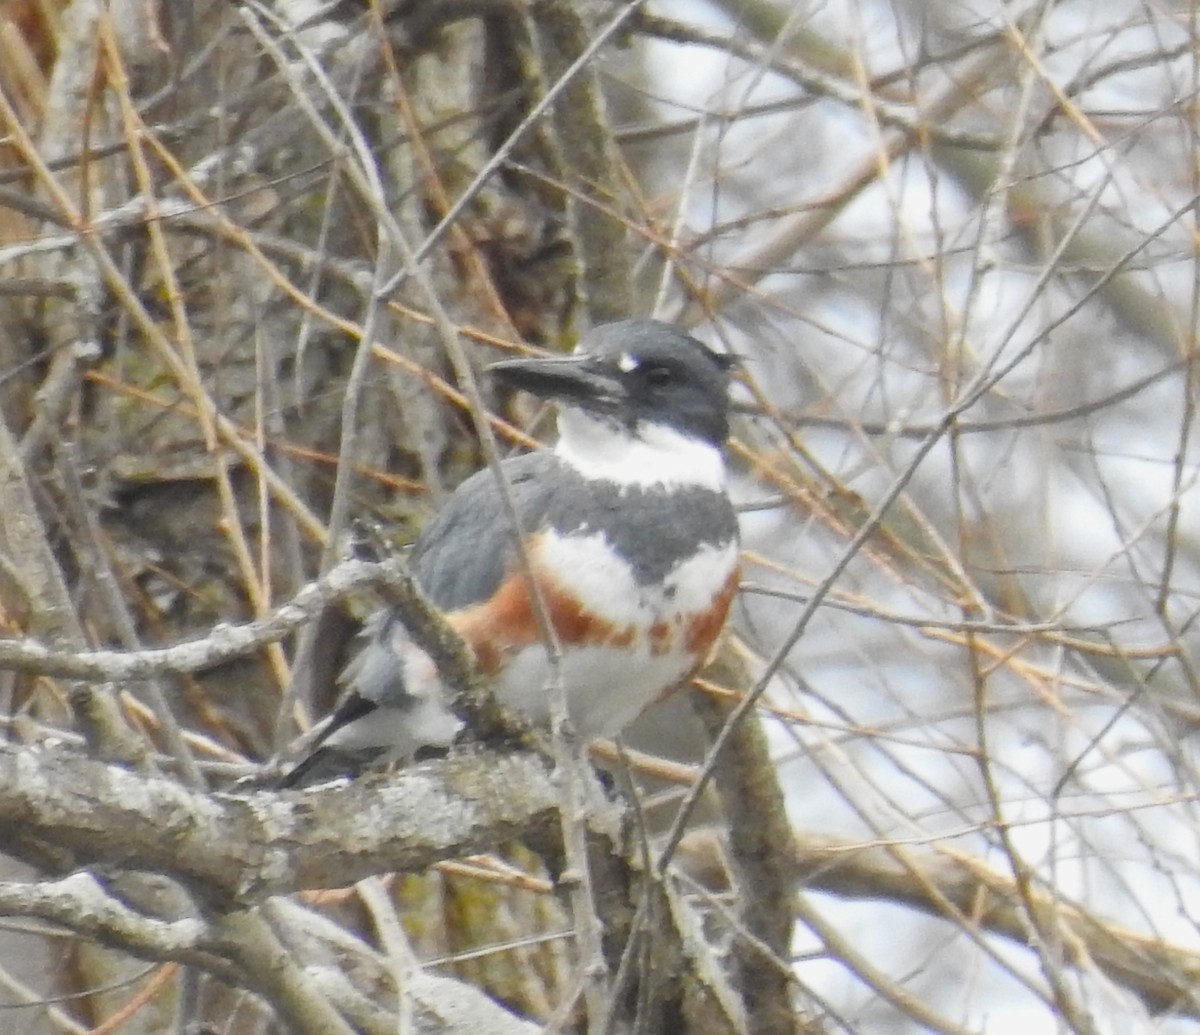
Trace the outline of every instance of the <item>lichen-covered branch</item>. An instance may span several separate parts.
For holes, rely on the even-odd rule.
[[[519,836],[535,843],[554,836],[557,792],[542,760],[534,755],[464,755],[410,769],[389,778],[367,779],[302,794],[257,792],[243,796],[198,794],[165,779],[148,777],[65,753],[16,749],[0,747],[0,826],[15,836],[38,841],[70,853],[77,867],[100,864],[161,873],[180,882],[206,900],[221,904],[251,903],[269,895],[309,888],[342,886],[376,872],[421,872],[437,861],[489,849]]]
[[[0,882],[0,913],[8,917],[36,918],[62,927],[110,946],[129,950],[146,959],[199,965],[208,971],[226,979],[236,978],[236,972],[213,955],[211,941],[204,923],[194,917],[168,922],[143,916],[108,894],[89,873],[78,872],[57,881],[39,882]]]

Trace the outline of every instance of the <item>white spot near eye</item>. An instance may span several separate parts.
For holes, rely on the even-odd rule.
[[[619,358],[617,363],[618,369],[624,373],[629,373],[637,369],[640,364],[637,358],[627,353],[622,353]]]

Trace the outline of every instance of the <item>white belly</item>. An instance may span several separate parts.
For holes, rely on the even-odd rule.
[[[656,699],[677,685],[701,659],[688,644],[691,624],[726,588],[737,567],[737,542],[706,546],[700,553],[670,570],[661,584],[641,585],[625,565],[617,561],[603,536],[538,536],[530,558],[544,579],[547,570],[571,572],[571,590],[585,610],[616,634],[616,640],[565,646],[559,675],[566,694],[569,719],[584,739],[616,735]],[[431,658],[411,641],[402,624],[396,623],[389,644],[370,644],[364,651],[387,651],[382,663],[398,663],[404,670],[396,683],[404,691],[391,700],[361,678],[353,685],[380,705],[378,710],[332,734],[328,743],[349,748],[385,746],[394,757],[409,757],[421,746],[449,746],[462,724],[451,710],[446,689]],[[508,647],[506,662],[492,684],[500,702],[534,724],[545,723],[551,715],[551,666],[543,643]]]
[[[691,657],[678,650],[653,656],[644,643],[632,649],[621,649],[605,646],[588,646],[566,650],[562,658],[560,676],[567,695],[568,714],[577,734],[584,738],[615,736],[667,689],[677,684],[695,663]],[[510,661],[496,687],[497,698],[505,705],[534,723],[548,722],[551,711],[551,671],[545,647],[539,644],[522,651]]]
[[[614,736],[663,693],[676,686],[700,660],[687,647],[688,622],[711,606],[737,568],[738,548],[735,542],[704,547],[696,556],[676,566],[661,584],[639,585],[628,567],[616,559],[603,536],[542,536],[538,537],[532,561],[543,575],[547,570],[571,572],[571,592],[587,612],[618,630],[658,628],[655,636],[635,635],[628,647],[602,644],[565,647],[559,673],[567,698],[568,715],[580,737]],[[512,658],[495,684],[498,700],[536,724],[550,717],[550,681],[553,676],[544,644],[529,645]]]

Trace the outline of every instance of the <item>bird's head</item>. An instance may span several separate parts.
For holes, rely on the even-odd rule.
[[[629,319],[596,327],[582,338],[572,356],[512,359],[492,364],[489,371],[507,384],[558,404],[564,415],[574,411],[620,429],[624,434],[640,437],[652,429],[663,429],[719,448],[729,434],[729,395],[731,358],[715,352],[679,328],[655,320]]]

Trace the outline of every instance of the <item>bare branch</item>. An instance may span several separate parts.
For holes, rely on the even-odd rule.
[[[244,796],[197,794],[165,779],[151,778],[63,753],[13,749],[0,747],[0,824],[14,836],[32,838],[72,853],[77,865],[109,864],[163,873],[215,902],[244,903],[295,890],[343,885],[378,872],[421,872],[437,861],[482,851],[518,836],[553,842],[558,794],[541,759],[532,755],[465,755],[403,771],[388,779],[362,779],[343,786],[326,786],[304,794],[259,792]]]
[[[214,954],[215,947],[205,923],[192,917],[169,922],[143,916],[106,893],[91,874],[80,872],[57,881],[37,883],[0,882],[0,912],[7,916],[35,918],[53,923],[112,947],[125,949],[144,959],[192,964],[227,980],[236,980],[237,971]]]
[[[851,898],[882,898],[946,918],[948,905],[957,911],[951,918],[958,923],[969,923],[1025,944],[1028,935],[1020,894],[1014,880],[987,867],[966,854],[943,849],[923,850],[909,846],[852,843],[810,833],[798,834],[794,844],[805,887]],[[1200,954],[1121,927],[1052,894],[1036,892],[1036,909],[1055,927],[1070,934],[1066,941],[1072,963],[1082,967],[1095,966],[1143,1000],[1152,1012],[1173,1011],[1200,1018]]]
[[[320,613],[322,609],[362,588],[380,586],[392,602],[403,608],[426,648],[437,656],[453,677],[464,677],[469,670],[469,660],[451,650],[452,642],[436,629],[441,617],[426,604],[421,608],[422,597],[399,557],[377,562],[346,560],[306,587],[263,620],[239,625],[217,625],[208,636],[167,647],[128,651],[65,652],[31,639],[0,640],[0,668],[89,681],[119,682],[149,678],[156,675],[196,673],[250,653],[263,645],[280,641]]]

